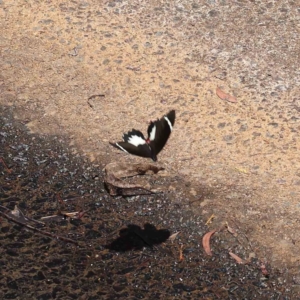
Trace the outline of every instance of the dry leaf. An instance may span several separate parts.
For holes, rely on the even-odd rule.
[[[105,168],[105,176],[104,180],[107,188],[111,196],[121,196],[146,195],[156,193],[148,189],[144,186],[128,183],[121,178],[132,177],[138,175],[144,175],[148,172],[155,173],[155,174],[164,169],[164,168],[151,164],[145,163],[133,164],[129,164],[109,163]]]
[[[255,253],[253,252],[252,251],[249,255],[248,261],[250,262],[252,259],[256,257]]]
[[[229,232],[234,236],[236,237],[237,236],[237,232],[234,230],[236,229],[234,229],[228,225],[227,221],[226,224],[226,225],[228,232]]]
[[[212,255],[212,253],[210,247],[210,242],[211,236],[217,231],[216,229],[214,230],[209,232],[204,235],[202,240],[202,244],[205,251],[207,255],[213,256]]]
[[[87,211],[81,211],[77,212],[63,213],[61,214],[64,216],[69,217],[73,219],[81,219],[85,213]]]
[[[238,256],[235,254],[231,252],[229,252],[229,255],[233,258],[235,259],[238,264],[244,264],[248,263],[248,262],[242,259]]]
[[[84,215],[86,212],[87,211],[81,211],[76,215],[77,219],[81,219]]]
[[[236,103],[237,101],[237,99],[233,96],[229,94],[226,93],[219,88],[217,88],[216,91],[217,96],[221,99],[229,102]]]
[[[65,217],[63,215],[59,214],[60,215],[53,215],[49,216],[41,217],[41,220],[43,220],[43,222],[54,221],[61,222],[59,221],[65,220]]]
[[[179,261],[183,261],[184,260],[183,253],[183,246],[182,244],[179,250]]]
[[[266,265],[263,263],[261,263],[260,267],[263,275],[266,276],[269,274],[266,268]]]
[[[138,185],[128,183],[116,177],[112,174],[106,174],[104,178],[105,183],[110,195],[113,196],[126,196],[141,195],[145,195],[154,194],[155,192]]]
[[[45,222],[48,221],[55,221],[59,222],[60,221],[68,219],[66,218],[77,219],[81,219],[86,212],[87,211],[81,211],[77,212],[72,212],[66,213],[60,212],[56,215],[53,215],[40,218]]]
[[[249,170],[247,170],[243,168],[238,168],[236,167],[235,169],[240,172],[246,174],[250,173],[247,171]]]
[[[172,242],[176,239],[177,235],[181,232],[179,231],[171,235],[168,239],[169,240]]]
[[[145,163],[129,164],[113,163],[109,163],[109,164],[105,166],[105,170],[106,174],[112,174],[119,179],[129,177],[131,177],[139,175],[144,175],[148,172],[149,173],[156,174],[160,171],[165,169],[164,168],[153,164]]]

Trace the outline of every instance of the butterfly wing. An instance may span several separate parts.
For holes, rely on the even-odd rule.
[[[148,128],[148,139],[146,140],[141,132],[137,130],[133,129],[126,134],[123,135],[123,139],[124,141],[116,143],[109,143],[118,149],[131,154],[143,157],[147,157],[152,158],[153,161],[157,161],[157,154],[162,150],[166,143],[172,131],[175,121],[175,110],[171,110],[168,114],[154,122],[151,122]]]
[[[123,135],[123,142],[114,143],[110,143],[110,144],[118,149],[131,154],[143,157],[148,157],[152,158],[151,150],[145,139],[143,135],[140,131],[133,129],[129,132],[128,133]]]
[[[152,150],[152,155],[156,156],[163,148],[165,145],[173,129],[173,127],[175,123],[175,110],[171,110],[168,114],[164,116],[160,119],[154,122],[151,122],[148,128],[148,139],[150,143],[149,143]]]

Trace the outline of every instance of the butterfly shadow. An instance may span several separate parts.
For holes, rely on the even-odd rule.
[[[144,225],[144,229],[139,226],[134,224],[130,224],[125,228],[121,229],[119,232],[119,237],[113,241],[109,244],[105,246],[108,250],[119,252],[124,252],[132,250],[141,250],[145,247],[153,248],[154,245],[160,244],[164,242],[168,239],[170,235],[170,231],[166,229],[161,229],[157,230],[155,226],[151,224],[147,223]]]

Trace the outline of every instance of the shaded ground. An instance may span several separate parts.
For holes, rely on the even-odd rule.
[[[21,123],[13,120],[9,109],[1,110],[1,149],[0,154],[10,171],[1,163],[0,192],[1,206],[11,209],[17,204],[27,216],[38,220],[43,217],[57,214],[59,210],[66,212],[82,210],[87,211],[83,218],[79,219],[52,221],[43,226],[31,224],[39,229],[78,242],[78,246],[37,233],[15,224],[2,217],[0,234],[1,246],[0,264],[1,268],[1,299],[139,299],[147,298],[170,299],[184,298],[191,299],[295,299],[299,296],[294,287],[295,279],[286,272],[282,273],[266,264],[268,275],[264,276],[261,267],[263,262],[255,258],[248,265],[239,265],[228,255],[229,250],[247,259],[250,253],[255,256],[255,248],[235,223],[231,224],[238,233],[237,238],[225,230],[215,235],[212,242],[213,258],[204,254],[201,242],[203,234],[209,230],[203,219],[195,213],[186,198],[179,195],[175,192],[149,196],[121,197],[110,198],[103,187],[103,175],[100,168],[76,155],[72,155],[61,138],[29,134]],[[173,185],[172,179],[155,178],[156,185]],[[170,234],[181,231],[172,243],[168,238]],[[182,249],[183,260],[179,260]]]
[[[299,83],[299,8],[294,1],[261,2],[257,1],[202,1],[195,3],[188,1],[169,2],[151,1],[70,2],[4,1],[0,3],[1,48],[0,104],[9,106],[14,117],[33,132],[45,135],[45,144],[47,134],[68,141],[72,154],[88,160],[100,169],[107,163],[113,161],[133,162],[141,160],[116,151],[108,145],[108,141],[118,141],[124,131],[133,127],[146,131],[148,120],[160,117],[170,109],[176,109],[177,117],[173,133],[166,147],[159,156],[159,163],[167,169],[157,179],[170,180],[169,190],[190,203],[189,207],[204,223],[212,214],[216,215],[210,228],[216,228],[227,221],[236,223],[255,246],[256,256],[297,277],[299,270],[299,179]],[[215,91],[218,86],[237,97],[236,105],[216,98]]]

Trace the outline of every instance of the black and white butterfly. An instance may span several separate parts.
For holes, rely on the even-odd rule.
[[[158,153],[162,150],[166,143],[173,129],[175,121],[175,110],[171,110],[168,114],[162,117],[162,118],[150,123],[148,130],[148,138],[145,140],[144,135],[140,131],[133,129],[126,134],[123,135],[123,139],[124,141],[116,143],[109,143],[113,146],[125,152],[135,155],[143,157],[147,157],[152,158],[153,161],[157,161],[157,157]]]

